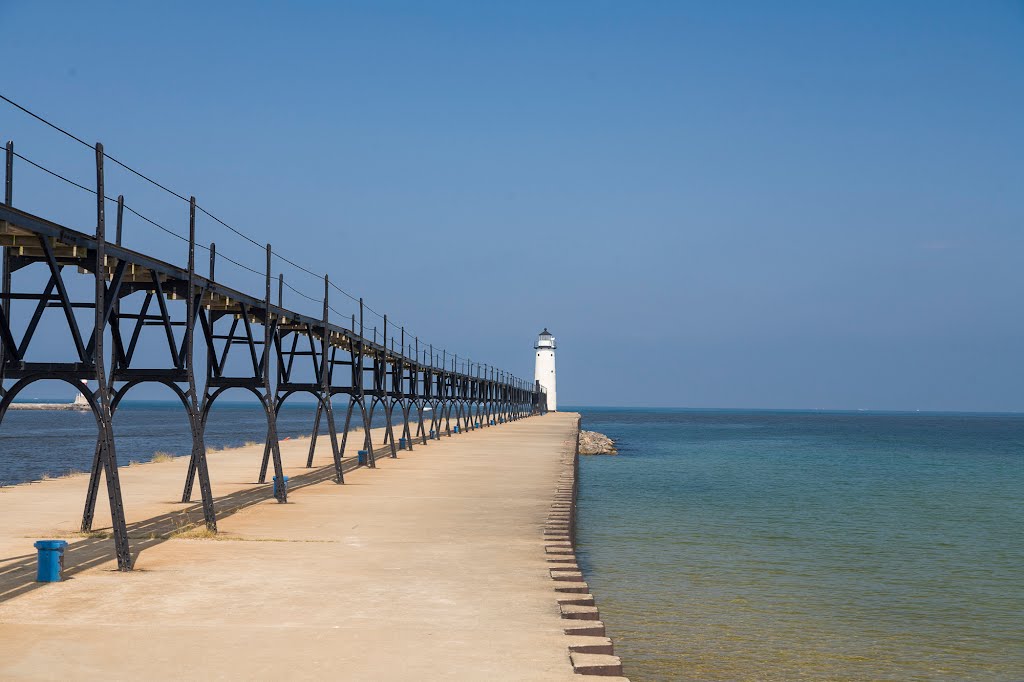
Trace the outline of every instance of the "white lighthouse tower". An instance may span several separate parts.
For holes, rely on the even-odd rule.
[[[556,343],[552,334],[546,328],[539,334],[535,349],[536,353],[535,366],[535,380],[546,389],[548,411],[557,411],[556,388],[555,355]]]

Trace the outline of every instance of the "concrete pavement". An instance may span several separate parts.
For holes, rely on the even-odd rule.
[[[367,680],[456,679],[576,680],[568,653],[569,642],[550,577],[543,533],[565,454],[575,446],[576,414],[554,413],[460,435],[378,460],[379,469],[351,471],[342,487],[329,480],[330,469],[304,469],[308,439],[283,443],[286,474],[306,487],[290,488],[289,504],[276,504],[267,487],[253,485],[263,446],[226,451],[210,455],[211,478],[221,508],[238,502],[240,510],[220,520],[217,538],[173,534],[199,516],[177,500],[185,470],[186,459],[125,467],[120,471],[133,550],[139,552],[134,573],[117,573],[110,538],[75,536],[85,489],[84,475],[0,489],[0,679],[148,678],[287,679],[333,678]],[[62,583],[41,585],[24,577],[34,564],[33,540],[52,537],[68,538],[71,576]],[[314,466],[330,465],[329,448],[322,438]],[[97,528],[110,518],[102,501],[96,512]]]

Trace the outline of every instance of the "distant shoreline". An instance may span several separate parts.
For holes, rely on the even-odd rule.
[[[11,403],[8,408],[12,410],[38,410],[61,411],[90,411],[89,404],[71,403],[26,403]]]

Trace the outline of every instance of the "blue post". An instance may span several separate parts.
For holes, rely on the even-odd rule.
[[[362,466],[366,466],[368,462],[368,452],[365,450],[359,450],[357,454],[358,456],[358,464]]]
[[[273,491],[275,498],[278,494],[278,481],[276,475],[273,479]],[[285,491],[287,491],[287,483],[290,477],[287,476],[283,476],[283,483]]]
[[[402,450],[406,449],[407,443],[407,439],[403,437],[399,439],[399,449],[403,449]]]
[[[61,582],[64,565],[64,552],[68,542],[61,540],[42,540],[34,543],[34,547],[38,550],[37,582]]]

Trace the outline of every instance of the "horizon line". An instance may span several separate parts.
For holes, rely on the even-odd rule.
[[[797,407],[733,407],[711,406],[706,407],[651,405],[576,405],[568,404],[560,411],[576,411],[580,409],[656,410],[701,411],[710,412],[719,411],[742,412],[817,412],[821,413],[914,414],[929,414],[1024,415],[1024,410],[1005,410],[886,408],[819,408]],[[139,398],[123,400],[122,405],[137,403],[165,403],[173,405],[181,404],[177,400],[162,398]],[[18,403],[51,401],[42,397],[27,397],[13,401]],[[217,404],[250,404],[249,400],[220,400]],[[289,405],[316,405],[316,401],[292,400]],[[254,399],[251,404],[260,404]]]

